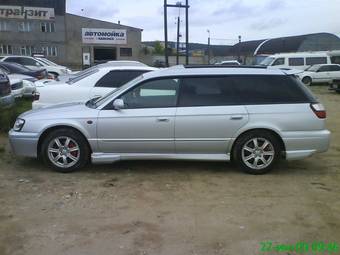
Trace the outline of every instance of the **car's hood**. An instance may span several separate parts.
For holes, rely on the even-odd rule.
[[[36,81],[36,86],[39,87],[44,87],[48,85],[62,85],[66,83],[63,81],[59,81],[48,79],[42,79],[38,81]]]
[[[7,75],[9,79],[11,85],[22,81],[24,79],[17,77],[15,76],[17,75],[8,74],[10,75]]]
[[[74,102],[68,103],[58,104],[54,105],[33,110],[28,111],[20,115],[19,118],[40,119],[62,119],[73,118],[92,117],[96,117],[98,110],[87,107],[84,102]]]
[[[34,77],[26,75],[20,74],[9,74],[8,76],[13,78],[14,79],[30,80],[34,79]]]

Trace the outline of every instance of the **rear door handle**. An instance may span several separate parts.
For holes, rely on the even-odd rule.
[[[168,122],[171,120],[169,118],[163,117],[158,117],[157,120],[159,122]]]
[[[243,116],[241,115],[234,115],[229,118],[232,120],[239,120],[243,119]]]

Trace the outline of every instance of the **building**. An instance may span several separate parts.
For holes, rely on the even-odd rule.
[[[110,60],[138,60],[141,47],[141,37],[142,29],[109,22],[102,21],[81,16],[70,14],[66,12],[66,0],[0,0],[0,55],[12,54],[23,55],[31,55],[34,53],[43,53],[50,59],[60,64],[75,68],[100,62]]]
[[[316,33],[314,34],[310,34],[295,36],[284,37],[269,39],[258,40],[250,41],[246,41],[235,44],[229,51],[229,55],[233,56],[241,59],[243,63],[249,64],[253,64],[254,61],[263,59],[266,56],[277,53],[305,52],[324,51],[329,51],[340,50],[340,38],[334,34],[326,33]]]

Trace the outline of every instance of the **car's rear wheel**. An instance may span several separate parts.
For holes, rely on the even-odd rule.
[[[86,141],[84,137],[76,131],[71,129],[66,129],[58,129],[53,131],[46,136],[42,144],[41,154],[43,159],[45,163],[57,171],[60,172],[66,173],[74,171],[84,166],[88,163],[89,153],[89,149]]]
[[[311,77],[304,77],[302,80],[302,81],[305,85],[310,86],[312,85],[312,81]]]
[[[247,173],[252,174],[263,174],[269,172],[278,159],[280,154],[280,143],[274,135],[269,132],[265,131],[253,131],[246,134],[237,139],[234,146],[233,157],[241,168]]]

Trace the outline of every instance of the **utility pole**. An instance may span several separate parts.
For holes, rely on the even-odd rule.
[[[177,46],[176,59],[176,64],[179,65],[179,47],[180,31],[180,18],[178,15],[177,22],[177,43],[176,48]]]
[[[179,2],[176,4],[169,4],[168,5],[167,0],[164,0],[164,24],[165,52],[165,65],[168,66],[169,66],[168,55],[168,36],[167,31],[168,33],[167,26],[167,8],[170,7],[181,8],[185,8],[186,10],[186,64],[190,63],[189,62],[189,26],[188,21],[189,23],[188,15],[189,3],[188,5],[189,0],[186,0],[186,4],[184,5],[181,4],[181,2]]]
[[[240,60],[241,56],[240,58],[241,44],[241,35],[239,35],[238,38],[239,41],[238,46],[238,61],[241,62],[241,58]]]
[[[188,0],[186,0],[186,65],[190,64],[189,63],[189,21],[188,14],[189,16],[188,12],[189,6]]]
[[[207,48],[208,60],[208,64],[210,64],[210,30],[207,30],[208,34],[208,44]]]
[[[164,40],[165,46],[163,47],[165,47],[164,51],[165,55],[165,66],[168,67],[169,67],[168,50],[168,40],[167,23],[167,0],[164,0],[164,28],[165,38],[165,42]]]

